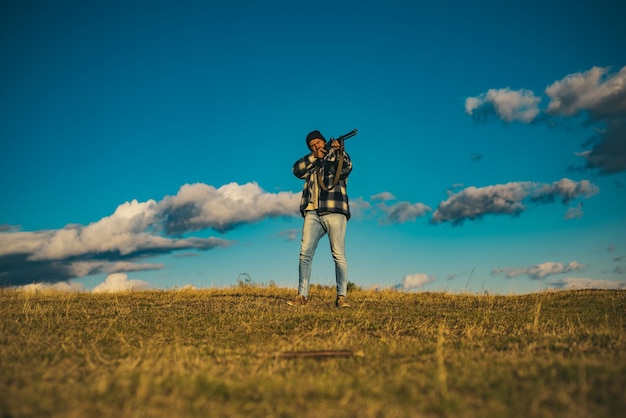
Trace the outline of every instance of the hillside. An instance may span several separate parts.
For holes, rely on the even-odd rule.
[[[335,309],[333,289],[315,286],[308,306],[296,308],[284,304],[293,291],[273,287],[242,286],[225,289],[150,291],[111,294],[26,292],[0,289],[0,417],[197,417],[240,416],[263,417],[400,417],[404,416],[455,417],[509,416],[514,417],[618,417],[626,410],[626,291],[567,291],[514,296],[357,291],[350,293],[351,309]]]

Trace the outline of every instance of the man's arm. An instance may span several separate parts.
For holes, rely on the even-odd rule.
[[[311,153],[302,158],[295,162],[292,170],[295,176],[301,179],[307,179],[313,171],[315,167],[315,164],[318,159]]]

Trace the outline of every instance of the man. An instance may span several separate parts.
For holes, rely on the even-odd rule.
[[[320,240],[327,233],[335,266],[336,286],[337,293],[336,306],[344,309],[350,306],[347,300],[347,262],[345,256],[345,235],[347,222],[351,216],[346,189],[347,178],[353,168],[348,154],[343,151],[343,147],[336,140],[331,143],[330,151],[326,149],[326,140],[320,132],[316,130],[306,135],[306,143],[311,152],[297,161],[293,167],[293,172],[296,177],[305,180],[301,199],[300,210],[304,219],[299,260],[299,278],[298,295],[287,303],[293,306],[307,305],[312,261],[315,251]]]

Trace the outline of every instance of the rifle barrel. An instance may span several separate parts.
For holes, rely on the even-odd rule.
[[[331,137],[324,147],[327,151],[331,149],[331,145],[334,140],[338,140],[342,144],[344,140],[349,138],[357,134],[357,129],[354,129],[354,130],[342,135],[337,138],[336,139]]]
[[[341,141],[349,138],[357,134],[357,129],[354,129],[354,130],[340,136],[337,140]]]

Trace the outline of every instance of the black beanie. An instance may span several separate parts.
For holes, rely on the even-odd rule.
[[[326,140],[322,134],[317,130],[313,130],[315,131],[311,131],[306,137],[306,143],[308,148],[310,141],[317,138],[322,139],[325,143],[326,141]]]

